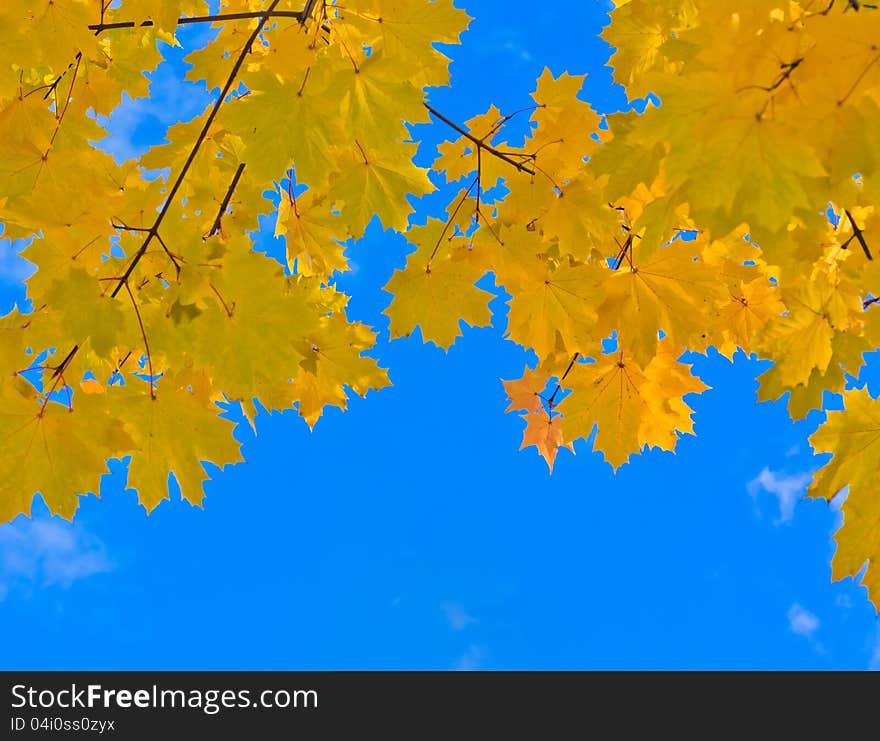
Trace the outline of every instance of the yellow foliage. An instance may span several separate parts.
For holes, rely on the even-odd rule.
[[[131,0],[103,5],[86,0],[56,0],[52,3],[5,3],[0,14],[0,216],[7,239],[37,235],[24,254],[38,268],[27,284],[35,310],[26,316],[14,312],[0,320],[0,522],[26,511],[38,491],[52,511],[72,517],[79,493],[96,491],[108,458],[132,455],[128,479],[149,511],[168,495],[168,475],[173,474],[185,499],[197,505],[202,500],[203,460],[221,465],[241,460],[230,422],[218,416],[217,400],[238,400],[251,420],[259,403],[270,409],[295,408],[313,426],[326,405],[345,408],[349,392],[362,395],[388,385],[386,372],[362,353],[374,346],[375,332],[345,317],[346,297],[327,284],[333,272],[347,269],[342,243],[361,234],[374,214],[388,227],[405,230],[412,207],[406,194],[418,197],[434,188],[412,159],[416,150],[405,124],[426,121],[425,87],[448,82],[448,59],[433,47],[434,42],[456,43],[469,18],[448,0],[350,0],[343,8],[310,0],[227,0],[218,19],[204,0]],[[123,97],[147,95],[147,73],[162,59],[157,41],[174,44],[180,18],[217,27],[216,39],[188,56],[190,80],[206,81],[214,102],[194,120],[171,126],[167,140],[136,161],[119,164],[92,145],[105,135],[92,113],[108,114]],[[275,231],[287,241],[288,270],[252,250],[247,234],[273,206],[264,196],[286,178]],[[148,169],[168,171],[167,179],[144,177]],[[436,286],[444,274],[438,259]]]
[[[526,416],[523,446],[535,446],[552,469],[558,449],[590,436],[614,469],[647,446],[669,450],[694,427],[685,397],[706,388],[679,359],[684,350],[755,353],[776,363],[761,379],[759,399],[787,398],[794,418],[822,407],[824,391],[840,392],[880,342],[878,204],[880,196],[880,14],[866,4],[725,0],[620,0],[604,35],[614,49],[610,64],[632,99],[654,93],[644,108],[602,118],[580,97],[584,76],[542,72],[528,108],[508,113],[493,107],[460,125],[426,103],[426,88],[449,83],[448,58],[433,45],[457,42],[469,19],[451,0],[348,0],[344,3],[230,0],[221,5],[235,20],[212,17],[205,0],[125,0],[104,7],[89,0],[57,0],[52,3],[5,3],[0,12],[0,217],[6,238],[35,237],[24,253],[38,268],[27,284],[34,311],[0,319],[0,521],[26,511],[38,491],[52,510],[71,517],[79,493],[95,491],[107,458],[131,454],[130,480],[148,509],[164,499],[172,472],[189,502],[200,503],[205,461],[235,462],[240,452],[214,402],[238,400],[251,420],[259,407],[296,410],[312,426],[327,405],[345,409],[349,395],[387,386],[387,373],[368,355],[376,334],[345,316],[346,297],[331,286],[336,272],[348,269],[343,243],[360,236],[375,216],[385,228],[405,232],[416,249],[387,283],[391,337],[421,329],[423,338],[448,349],[467,326],[488,326],[490,294],[476,285],[491,278],[510,295],[506,337],[537,354],[537,368],[506,384],[511,407]],[[158,42],[172,43],[181,16],[215,27],[214,40],[188,56],[188,79],[205,82],[214,100],[200,116],[169,128],[168,142],[122,165],[93,146],[104,134],[93,113],[108,114],[123,97],[148,94],[144,74],[161,60]],[[834,574],[847,574],[880,557],[869,450],[879,414],[867,392],[850,392],[811,440],[833,460],[817,477],[813,492],[827,498],[850,486]],[[442,219],[412,226],[413,200],[436,189],[424,168],[416,166],[409,125],[431,120],[449,129],[433,168],[461,186]],[[270,211],[288,254],[285,268],[253,251],[247,236]],[[506,125],[515,118],[527,132],[510,145]],[[145,169],[166,171],[168,179],[144,177]],[[277,207],[264,193],[281,194]]]

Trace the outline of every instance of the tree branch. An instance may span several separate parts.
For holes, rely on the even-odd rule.
[[[261,14],[259,22],[242,48],[236,60],[224,86],[200,132],[181,170],[171,188],[159,214],[139,249],[135,254],[111,295],[115,297],[127,281],[136,266],[147,250],[150,243],[157,235],[159,227],[167,214],[175,197],[224,101],[229,93],[247,56],[250,52],[251,46],[258,37],[271,13],[281,0],[274,0],[266,11]],[[313,3],[308,3],[306,9],[310,8]]]
[[[216,217],[208,236],[212,236],[221,230],[221,220],[227,209],[233,193],[236,187],[245,167],[245,163],[240,163],[222,201]]]
[[[629,258],[631,264],[632,262],[629,253],[632,247],[633,241],[633,234],[630,232],[624,242],[620,247],[618,254],[615,259],[615,261],[612,269],[615,271],[619,270],[625,258]]]
[[[484,150],[494,156],[511,165],[519,171],[527,173],[533,176],[536,174],[534,170],[513,159],[509,156],[482,141],[459,126],[428,104],[424,103],[426,109],[434,116],[452,128],[475,145],[478,150]]]
[[[51,378],[56,378],[63,374],[66,369],[79,349],[79,345],[77,343],[68,353],[58,366],[54,367]]]
[[[76,55],[73,61],[69,63],[65,71],[58,75],[52,83],[46,86],[41,86],[30,91],[22,97],[26,97],[39,90],[46,89],[46,92],[43,97],[44,100],[48,99],[57,88],[57,87],[65,75],[72,69],[79,64],[82,57],[82,51],[76,53]]]
[[[580,356],[581,353],[575,352],[567,368],[559,380],[554,391],[546,402],[551,413],[555,405],[555,399],[561,389],[562,384],[571,371]]]
[[[874,260],[865,239],[863,231],[856,223],[851,213],[848,209],[845,209],[845,213],[850,223],[853,230],[853,235],[841,246],[845,250],[854,237],[857,240],[862,248],[868,260]]]
[[[479,174],[472,182],[459,201],[446,223],[426,263],[426,273],[430,273],[432,262],[438,251],[443,239],[450,227],[454,222],[457,215],[461,207],[468,198],[475,186],[478,186],[479,178]]]
[[[311,13],[316,0],[311,0],[302,11],[276,11],[272,10],[218,14],[202,16],[181,17],[177,19],[177,25],[186,25],[234,20],[241,20],[260,19],[264,21],[270,18],[290,18],[303,22]],[[97,34],[107,30],[141,27],[151,27],[155,25],[153,20],[145,20],[140,22],[130,21],[92,24],[87,27],[92,30]]]

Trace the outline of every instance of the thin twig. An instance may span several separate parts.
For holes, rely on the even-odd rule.
[[[240,163],[221,203],[218,213],[210,231],[208,236],[212,236],[221,230],[221,220],[227,209],[233,193],[236,187],[245,167],[245,163]]]
[[[430,113],[444,123],[451,127],[461,135],[472,142],[478,149],[482,149],[513,166],[517,171],[525,172],[533,176],[536,174],[534,170],[520,163],[474,136],[439,112],[427,103],[424,104]]]
[[[59,383],[63,383],[67,385],[63,375],[79,348],[79,344],[76,344],[58,366],[53,369],[53,373],[50,377],[52,383],[48,391],[43,390],[43,398],[39,412],[37,416],[41,418],[44,414],[51,395],[56,391]],[[72,407],[72,403],[68,403],[68,407]]]
[[[266,12],[261,15],[259,22],[240,51],[226,82],[199,134],[182,168],[170,190],[161,210],[143,243],[135,255],[110,296],[115,297],[127,281],[136,266],[145,253],[152,239],[156,237],[159,227],[167,214],[181,185],[222,105],[230,91],[247,56],[250,52],[251,46],[256,40],[269,17],[268,13],[274,10],[280,0],[273,0]]]
[[[70,363],[77,352],[79,348],[78,344],[72,348],[59,365],[54,368],[52,376],[50,378],[55,378],[61,375]]]
[[[845,209],[845,213],[853,229],[853,235],[842,245],[842,249],[846,249],[854,237],[859,243],[863,250],[868,260],[874,260],[865,239],[863,230],[857,225],[851,213],[848,209]]]
[[[567,368],[559,380],[554,391],[547,401],[547,404],[551,414],[555,403],[555,399],[561,389],[562,384],[571,371],[580,356],[579,352],[575,352]]]
[[[43,97],[45,101],[56,89],[58,85],[66,74],[79,63],[82,57],[82,51],[76,53],[76,55],[73,61],[69,63],[66,69],[50,84],[46,86],[42,86],[35,88],[22,97],[27,97],[35,92],[44,89],[48,90]]]
[[[441,243],[450,227],[453,223],[461,207],[470,195],[473,189],[478,184],[478,177],[475,177],[471,184],[461,198],[447,221],[426,263],[426,272],[431,273],[431,264],[439,249]]]
[[[56,139],[71,101],[72,100],[73,88],[76,82],[78,72],[81,64],[82,56],[78,55],[76,59],[69,89],[65,99],[64,104],[59,114],[56,104],[56,111],[57,119],[55,128],[51,137],[49,143],[44,159],[48,154],[49,150],[54,143]]]
[[[264,22],[270,18],[290,18],[302,21],[310,15],[309,6],[313,6],[315,2],[309,2],[302,11],[276,11],[269,9],[261,11],[230,13],[201,16],[181,17],[177,19],[176,24],[181,25],[239,20],[260,19]],[[94,30],[96,34],[108,30],[114,30],[126,28],[145,27],[151,27],[155,25],[153,20],[145,20],[140,22],[132,21],[93,24],[88,26],[89,30]]]
[[[164,242],[160,234],[156,233],[156,237],[163,249],[166,254],[171,261],[175,269],[176,273],[176,280],[179,282],[181,268],[179,263],[176,257],[170,250]]]
[[[484,141],[493,137],[505,124],[518,115],[527,112],[531,112],[539,109],[546,108],[545,103],[536,105],[525,107],[503,116],[495,123],[487,134],[480,139]]]
[[[231,304],[228,304],[222,295],[212,282],[208,282],[210,287],[221,303],[223,307],[227,314],[227,316],[231,318],[233,316],[235,305],[234,300]]]
[[[620,249],[613,266],[613,270],[617,271],[621,266],[625,257],[627,257],[632,266],[632,260],[630,254],[629,255],[633,241],[633,235],[631,232],[627,237]]]
[[[843,105],[852,94],[867,74],[871,67],[880,61],[880,53],[865,66],[856,78],[849,89],[841,99],[837,101],[836,105],[839,107]],[[877,46],[873,46],[872,49],[876,50]]]

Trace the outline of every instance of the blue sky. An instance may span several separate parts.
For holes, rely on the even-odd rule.
[[[694,399],[697,436],[683,438],[676,454],[650,451],[615,474],[584,442],[561,454],[552,478],[534,449],[518,452],[523,422],[507,414],[501,378],[519,377],[528,355],[504,338],[504,296],[493,301],[494,327],[468,330],[448,354],[414,337],[389,343],[382,287],[410,249],[402,237],[373,226],[349,250],[356,269],[338,282],[352,297],[349,315],[381,330],[376,353],[395,386],[353,401],[346,414],[331,410],[311,432],[295,412],[259,416],[256,437],[246,424],[237,428],[247,463],[227,468],[209,483],[203,511],[179,500],[164,503],[147,518],[115,461],[98,497],[85,497],[72,524],[50,515],[39,501],[32,519],[20,517],[0,529],[0,668],[345,669],[880,668],[880,632],[865,590],[849,579],[832,584],[829,564],[842,514],[822,502],[800,501],[810,472],[820,465],[805,441],[822,415],[792,424],[782,403],[757,405],[755,375],[769,364],[740,356],[734,365],[714,353],[694,357],[696,371],[713,389]],[[524,106],[542,68],[589,74],[582,96],[604,113],[620,109],[626,99],[604,65],[610,50],[596,35],[607,21],[605,3],[534,4],[509,0],[469,0],[465,6],[476,19],[453,54],[453,87],[430,93],[434,106],[461,121],[495,104],[507,111]],[[123,157],[141,152],[172,123],[201,111],[207,98],[202,87],[181,83],[180,51],[164,49],[169,60],[153,76],[151,101],[127,101],[112,115],[106,147]],[[0,303],[3,313],[22,297],[27,265],[8,241],[0,241]],[[424,163],[447,132],[438,127],[418,127]],[[180,35],[186,45],[197,44],[204,34],[191,26]],[[258,236],[257,248],[273,252],[278,246],[270,236]],[[441,196],[426,199],[422,213],[445,206]]]

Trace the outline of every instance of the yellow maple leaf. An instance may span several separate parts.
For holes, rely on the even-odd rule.
[[[357,141],[354,146],[340,157],[337,176],[332,181],[334,205],[338,207],[349,224],[351,236],[359,236],[374,215],[378,215],[384,227],[403,231],[406,227],[409,215],[413,210],[406,198],[408,194],[419,198],[434,189],[424,170],[414,165],[412,159],[417,145],[400,143],[394,150],[367,149]]]
[[[419,87],[444,85],[448,83],[448,58],[431,45],[435,42],[451,44],[458,43],[460,35],[466,28],[471,18],[462,10],[454,7],[452,0],[434,0],[427,2],[420,0],[355,0],[341,5],[336,20],[351,43],[358,42],[367,47],[379,49],[406,69],[413,84]]]
[[[597,311],[602,296],[601,279],[604,268],[593,263],[579,264],[561,264],[555,267],[547,260],[534,260],[530,265],[531,269],[520,272],[515,281],[505,280],[505,287],[512,292],[508,325],[508,336],[517,343],[533,348],[542,361],[559,350],[559,343],[568,354],[589,352],[602,336],[596,331]]]
[[[562,429],[565,439],[587,438],[596,427],[593,450],[600,450],[615,470],[646,445],[672,450],[678,438],[678,432],[691,432],[690,408],[682,401],[682,396],[691,393],[700,393],[707,387],[674,358],[671,345],[665,343],[661,353],[644,368],[620,351],[601,355],[593,362],[579,362],[574,365],[563,383],[572,393],[558,404],[562,416]]]
[[[219,416],[220,410],[212,398],[210,377],[206,371],[185,370],[179,373],[168,373],[161,378],[152,397],[147,383],[131,377],[123,387],[113,387],[108,396],[122,397],[113,401],[124,414],[126,428],[135,443],[136,451],[129,466],[128,485],[138,491],[139,500],[149,512],[163,500],[168,498],[168,476],[173,473],[184,499],[195,505],[200,505],[203,498],[202,484],[209,476],[200,462],[209,461],[219,466],[243,460],[239,453],[240,444],[231,436],[234,423]]]
[[[769,348],[778,358],[777,364],[781,383],[788,386],[807,383],[814,368],[822,375],[828,369],[833,353],[832,342],[836,333],[847,328],[855,315],[861,315],[862,307],[857,295],[846,295],[845,287],[829,281],[827,274],[821,274],[810,280],[791,281],[789,290],[783,293],[783,300],[789,311],[783,316],[778,316],[766,325],[757,341],[759,348]]]
[[[564,442],[560,417],[551,415],[541,410],[528,413],[524,417],[527,423],[524,433],[520,451],[531,446],[536,447],[539,453],[545,460],[551,473],[560,447],[565,447],[574,452],[572,444]]]
[[[391,320],[391,337],[407,336],[419,325],[425,341],[430,341],[447,350],[461,334],[459,319],[472,326],[487,326],[492,322],[488,304],[493,295],[474,285],[486,271],[486,263],[460,238],[450,239],[449,230],[444,222],[431,218],[426,225],[412,228],[407,236],[419,249],[408,257],[405,270],[396,270],[384,289],[395,296],[385,313]]]
[[[720,334],[724,340],[717,345],[719,351],[731,360],[738,346],[748,353],[752,352],[752,340],[769,321],[779,317],[785,309],[785,305],[781,301],[779,289],[762,276],[748,282],[741,282],[739,289],[730,293],[730,301],[724,304],[717,314],[717,329],[715,334]]]
[[[7,377],[0,380],[0,444],[4,453],[0,458],[0,521],[8,521],[21,512],[29,513],[33,496],[38,491],[51,511],[71,520],[78,506],[78,495],[98,491],[101,475],[107,471],[106,460],[111,457],[119,457],[131,452],[133,445],[120,420],[110,414],[103,396],[78,393],[71,409],[55,401],[42,402],[35,389],[25,380],[15,377]]]
[[[875,602],[880,586],[880,569],[876,566],[880,555],[880,528],[880,501],[876,496],[877,467],[876,463],[880,440],[880,405],[865,389],[844,392],[844,411],[829,411],[827,420],[809,439],[816,453],[833,453],[831,461],[818,471],[808,490],[808,495],[831,500],[847,486],[848,494],[843,505],[844,523],[836,536],[838,546],[832,562],[832,575],[836,580],[858,573],[867,560],[868,567],[863,580]]]
[[[598,332],[602,337],[617,331],[620,345],[640,365],[645,366],[655,354],[661,330],[676,346],[705,346],[708,342],[708,333],[716,304],[727,297],[723,283],[718,280],[715,271],[699,258],[699,244],[678,240],[657,251],[646,260],[640,261],[638,245],[631,247],[633,257],[619,261],[619,269],[606,271],[604,285],[607,296],[598,309]]]
[[[505,412],[517,410],[524,410],[530,413],[538,412],[542,405],[541,396],[547,384],[547,377],[537,371],[526,368],[522,377],[518,379],[502,381],[510,403]]]
[[[375,334],[371,329],[360,323],[349,323],[343,315],[335,314],[324,319],[319,328],[298,343],[298,350],[303,356],[298,372],[291,384],[292,398],[297,401],[300,414],[312,428],[327,405],[345,410],[348,397],[343,386],[347,386],[360,396],[365,396],[371,390],[379,390],[389,385],[387,371],[379,366],[376,360],[362,354],[374,344]]]
[[[650,0],[619,0],[615,2],[614,21],[601,35],[616,49],[611,61],[615,74],[615,79],[626,87],[631,97],[641,97],[650,92],[650,78],[646,81],[647,74],[655,69],[670,71],[662,46],[674,33],[695,20],[696,16],[696,3],[692,0],[677,0],[673,2],[654,2]]]
[[[288,267],[292,270],[296,264],[296,272],[301,275],[328,277],[336,270],[346,270],[348,264],[344,254],[344,247],[336,238],[342,231],[338,218],[332,213],[326,196],[317,194],[310,190],[294,199],[286,192],[282,190],[274,236],[285,236]]]

